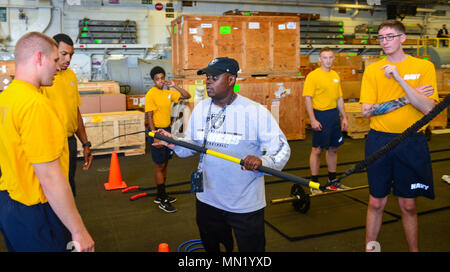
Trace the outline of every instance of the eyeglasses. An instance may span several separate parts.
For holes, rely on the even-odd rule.
[[[383,41],[385,39],[387,41],[392,41],[395,37],[403,35],[404,34],[391,35],[393,34],[389,34],[385,36],[379,36],[375,39],[379,42]]]

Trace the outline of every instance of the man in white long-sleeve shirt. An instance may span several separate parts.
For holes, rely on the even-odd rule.
[[[199,75],[206,74],[206,85],[209,98],[203,101],[194,108],[183,140],[204,146],[209,149],[240,158],[245,158],[243,166],[215,157],[202,154],[199,164],[198,173],[202,173],[204,191],[196,194],[197,221],[203,245],[207,251],[220,251],[220,242],[224,245],[227,251],[233,251],[233,240],[232,231],[234,231],[239,251],[247,251],[260,252],[265,250],[264,211],[266,204],[263,174],[255,170],[261,165],[281,170],[287,162],[290,156],[290,148],[283,133],[269,111],[261,105],[234,92],[234,87],[239,69],[239,65],[234,59],[226,58],[216,58],[205,68],[198,71]],[[161,142],[173,149],[179,157],[187,157],[193,155],[195,151]],[[168,132],[161,131],[162,135],[171,136]]]

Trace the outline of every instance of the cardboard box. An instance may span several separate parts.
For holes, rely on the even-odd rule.
[[[15,74],[15,67],[16,65],[14,60],[2,60],[4,61],[0,61],[0,75],[5,75],[14,76]]]
[[[81,114],[90,113],[99,113],[100,111],[100,96],[98,95],[81,95],[82,104],[81,105],[79,108]]]
[[[126,95],[122,94],[107,94],[103,95],[100,95],[100,111],[98,112],[106,113],[104,112],[109,112],[126,111]]]

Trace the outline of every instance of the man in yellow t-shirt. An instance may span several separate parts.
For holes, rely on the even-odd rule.
[[[67,143],[64,138],[65,130],[53,104],[39,92],[40,86],[51,86],[57,70],[58,55],[56,42],[44,34],[36,32],[30,32],[21,37],[15,47],[16,72],[15,79],[5,91],[0,94],[0,165],[2,165],[2,175],[0,179],[0,230],[9,251],[65,251],[72,240],[77,250],[94,251],[94,242],[85,227],[79,214],[67,180]]]
[[[402,48],[402,44],[406,39],[405,28],[402,23],[394,20],[387,20],[380,25],[378,31],[378,40],[387,57],[367,67],[363,76],[360,99],[363,115],[370,119],[370,131],[366,139],[365,153],[367,157],[385,145],[433,109],[438,99],[438,94],[434,91],[436,87],[436,77],[434,65],[429,61],[416,58],[405,54]],[[381,226],[383,211],[392,187],[394,195],[398,196],[398,202],[402,215],[402,222],[408,246],[410,251],[418,251],[418,224],[415,198],[419,196],[434,198],[432,170],[428,145],[423,131],[425,127],[417,133],[409,137],[383,157],[378,160],[367,168],[370,195],[367,213],[366,236],[366,250],[371,251],[370,243],[376,241]]]
[[[60,112],[66,129],[67,138],[69,146],[69,165],[68,176],[73,195],[76,196],[75,176],[77,161],[77,142],[75,133],[82,144],[83,148],[84,161],[83,170],[88,170],[92,163],[93,157],[90,150],[91,144],[88,140],[81,114],[79,108],[81,101],[78,89],[78,81],[75,73],[69,67],[74,52],[73,41],[68,35],[61,33],[53,37],[58,44],[59,66],[60,70],[56,76],[52,86],[41,88],[43,94],[53,102],[58,112]]]
[[[341,131],[346,130],[348,125],[344,105],[343,97],[339,75],[331,69],[335,58],[332,49],[325,47],[319,52],[319,61],[321,66],[307,75],[303,90],[303,95],[307,111],[311,122],[312,134],[312,150],[310,156],[310,168],[313,182],[318,182],[318,176],[322,151],[324,148],[326,151],[326,159],[328,167],[328,183],[336,178],[337,156],[338,147],[344,143],[343,137]],[[335,183],[330,189],[342,189],[346,187],[339,183]],[[313,194],[321,192],[319,190],[310,188]],[[339,113],[342,117],[342,125],[340,118]]]
[[[157,66],[152,69],[150,74],[155,84],[155,86],[149,90],[145,96],[145,111],[147,114],[149,130],[154,131],[158,129],[163,129],[171,133],[170,125],[171,123],[171,103],[178,103],[180,99],[188,99],[192,96],[185,90],[175,85],[173,81],[166,81],[165,78],[166,73],[163,68]],[[165,182],[167,174],[167,169],[168,161],[172,155],[172,151],[166,147],[156,147],[152,145],[151,150],[152,159],[155,164],[155,182],[157,186],[157,196],[154,201],[163,210],[167,212],[174,212],[177,210],[170,204],[176,201],[176,198],[168,196],[165,190]],[[175,91],[164,89],[164,85],[170,88],[172,87],[178,91]],[[149,142],[153,143],[154,138],[149,138]]]

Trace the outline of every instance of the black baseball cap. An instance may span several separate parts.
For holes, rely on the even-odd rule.
[[[214,75],[219,75],[226,72],[236,76],[239,70],[239,66],[237,61],[231,58],[225,57],[219,57],[214,59],[210,62],[206,68],[201,69],[197,71],[197,75],[199,75],[206,74],[216,76]]]

